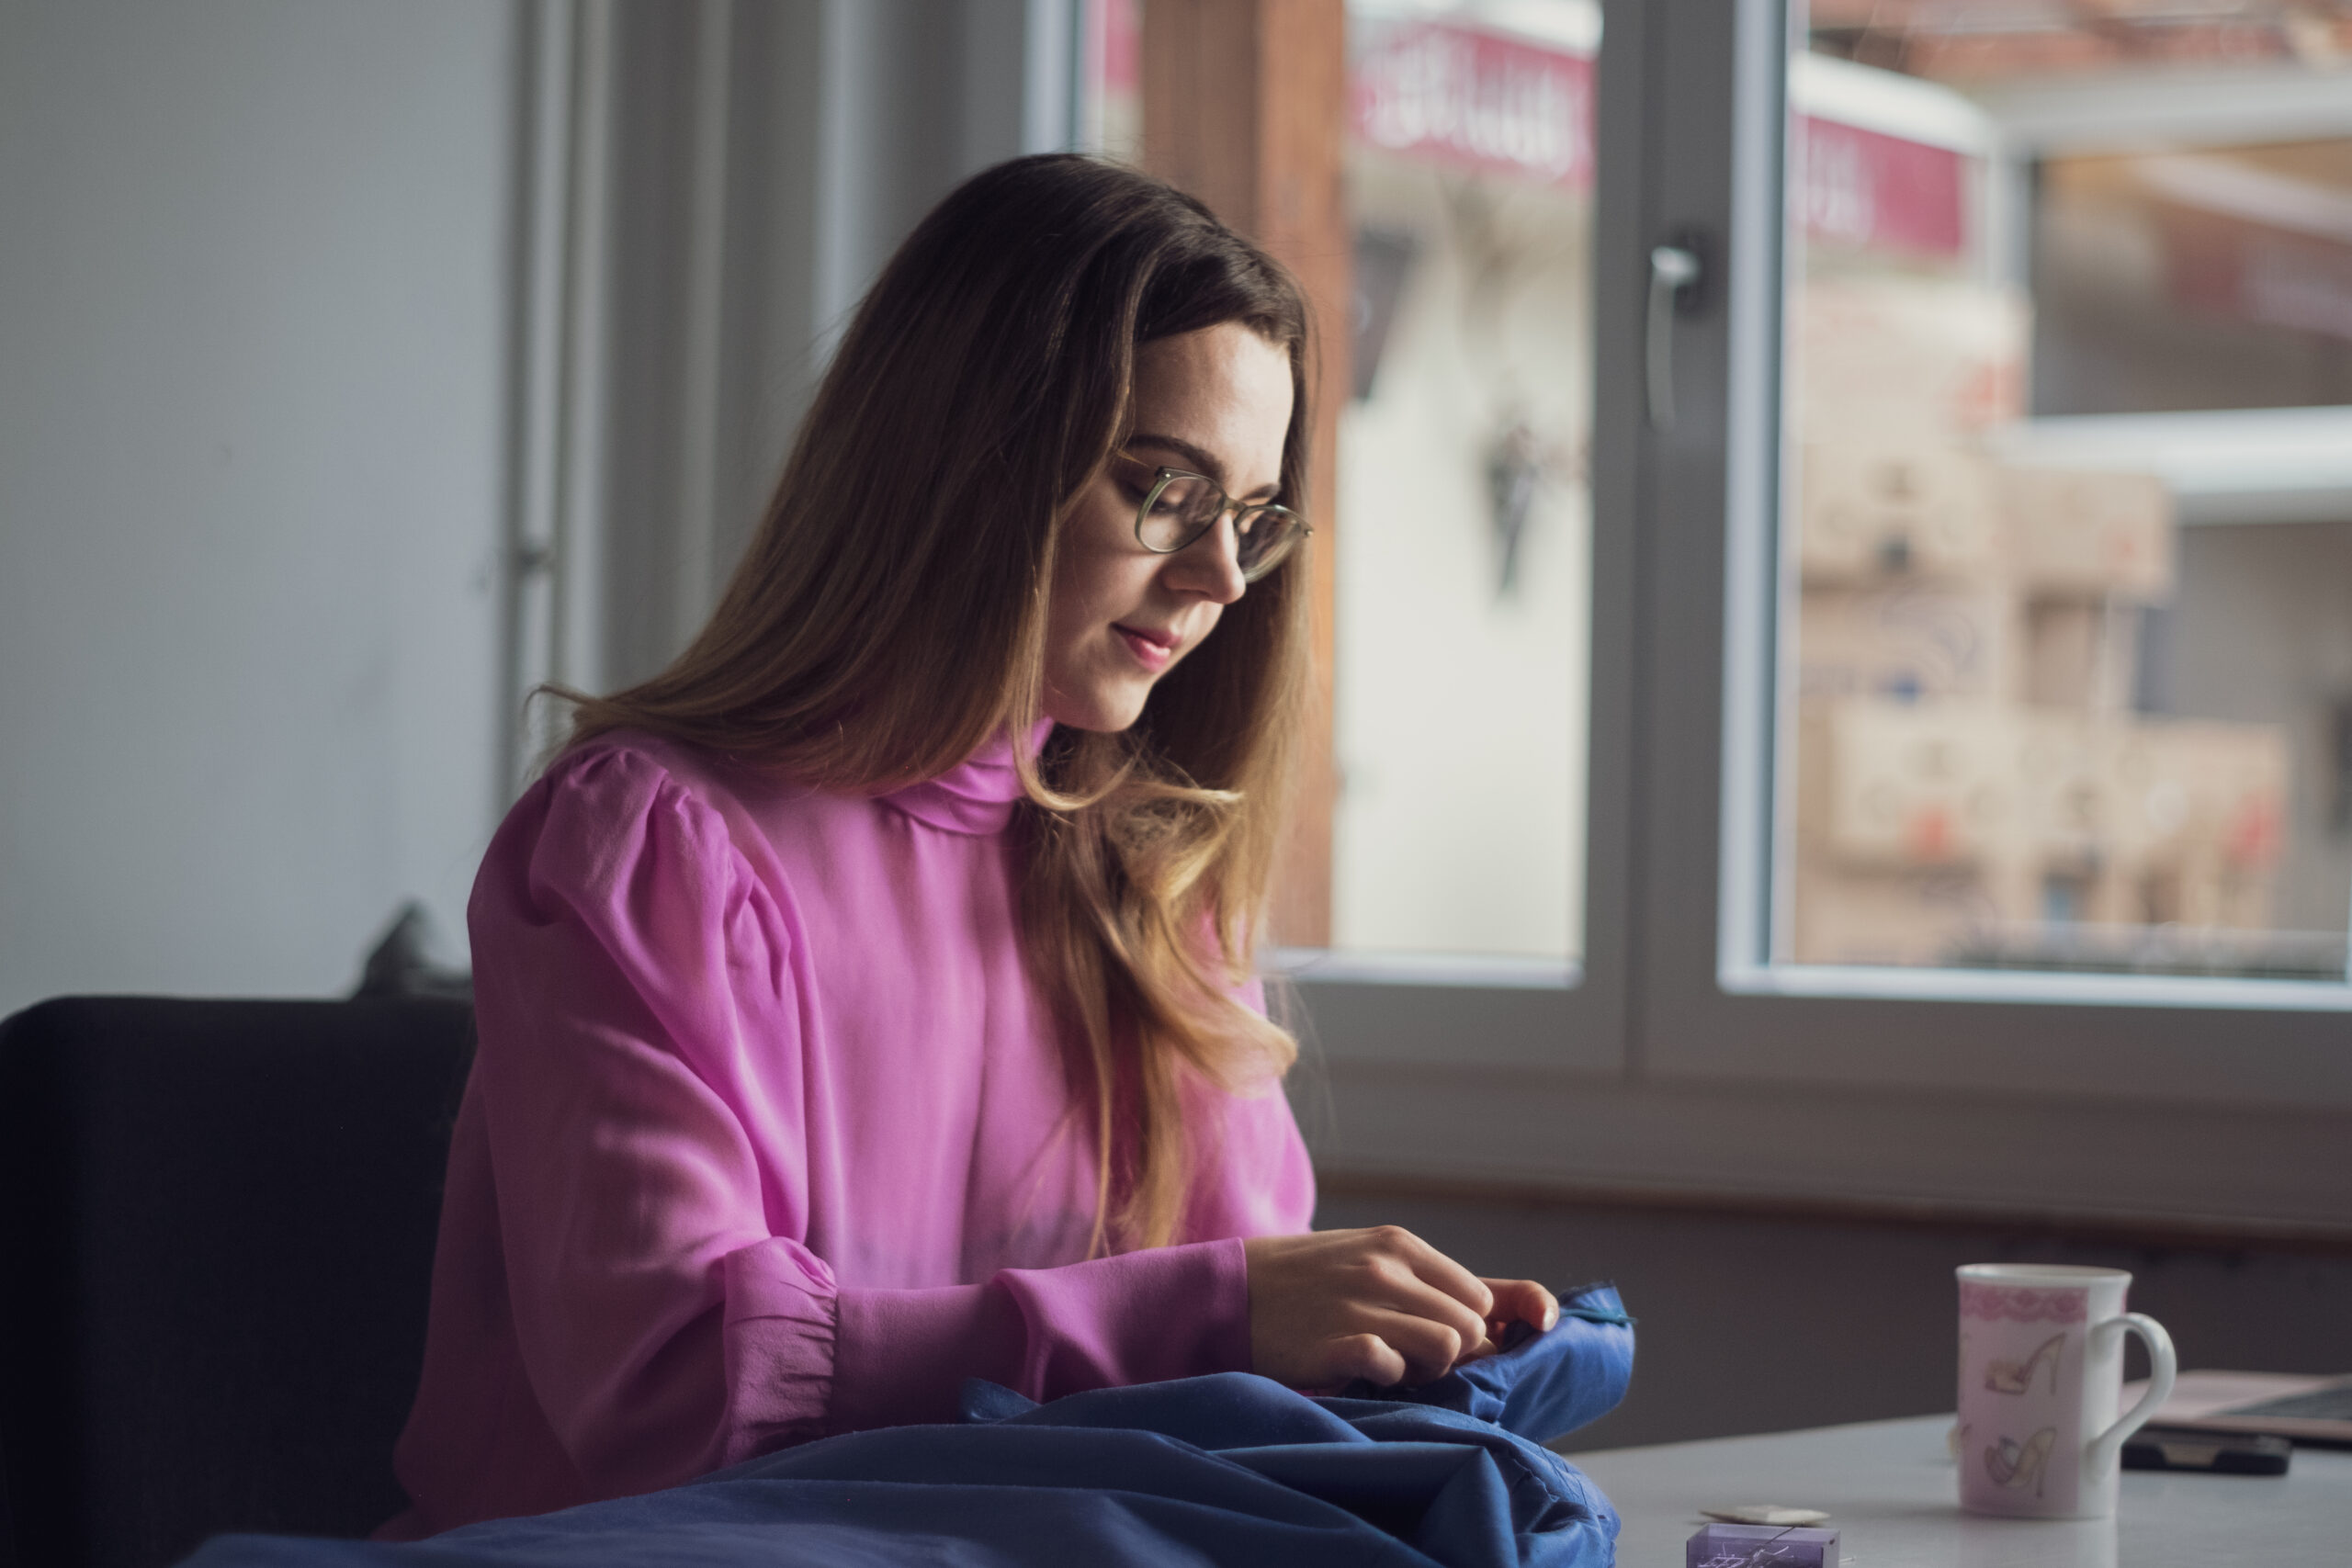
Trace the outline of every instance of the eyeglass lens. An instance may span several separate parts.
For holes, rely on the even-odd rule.
[[[1171,474],[1161,479],[1147,502],[1139,521],[1138,535],[1148,548],[1165,553],[1182,548],[1216,522],[1220,513],[1229,503],[1222,490],[1198,475]],[[1246,576],[1271,566],[1291,541],[1300,525],[1292,514],[1279,508],[1261,506],[1240,508],[1236,517],[1237,563]]]

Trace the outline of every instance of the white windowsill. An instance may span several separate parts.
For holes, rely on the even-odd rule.
[[[1719,976],[1724,990],[1739,995],[1874,998],[2078,1006],[2123,1006],[2254,1010],[2352,1011],[2352,986],[2318,981],[1947,968],[1790,964],[1725,966]]]
[[[1575,988],[1582,979],[1581,966],[1572,960],[1498,954],[1358,951],[1307,948],[1276,948],[1266,954],[1265,970],[1271,976],[1311,983],[1351,983],[1399,986],[1487,987],[1510,989],[1566,990]]]

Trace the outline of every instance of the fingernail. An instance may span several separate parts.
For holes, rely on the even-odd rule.
[[[1547,1332],[1557,1325],[1559,1317],[1559,1310],[1555,1303],[1546,1308],[1542,1327]]]

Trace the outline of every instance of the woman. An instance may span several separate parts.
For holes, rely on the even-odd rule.
[[[1001,165],[956,191],[910,238],[856,314],[803,428],[764,524],[707,629],[665,673],[613,697],[579,699],[571,745],[510,813],[483,863],[470,909],[481,1043],[453,1143],[423,1382],[397,1461],[415,1506],[384,1531],[396,1538],[650,1489],[825,1432],[953,1417],[962,1380],[981,1375],[1041,1399],[1091,1387],[1250,1368],[1299,1387],[1436,1377],[1516,1318],[1549,1326],[1555,1303],[1536,1284],[1479,1280],[1400,1230],[1310,1234],[1312,1176],[1277,1081],[1295,1053],[1250,976],[1303,682],[1306,308],[1285,274],[1188,198],[1130,170],[1051,155]]]

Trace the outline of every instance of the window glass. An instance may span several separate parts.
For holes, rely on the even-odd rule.
[[[1330,943],[1362,953],[1493,955],[1572,964],[1581,956],[1589,587],[1590,267],[1598,0],[1350,0],[1347,178],[1353,242],[1351,377],[1340,422],[1338,493],[1326,518],[1335,555]],[[1089,0],[1082,11],[1087,144],[1115,157],[1140,158],[1141,0]]]
[[[2041,0],[1815,0],[1791,59],[1778,750],[1771,953],[1780,962],[2344,979],[2352,896],[2352,5],[2310,0],[2093,7]]]
[[[1577,0],[1442,4],[1356,0],[1349,6],[1351,132],[1348,173],[1354,233],[1353,383],[1341,423],[1337,537],[1333,940],[1341,948],[1577,958],[1581,950],[1589,548],[1589,466],[1594,64],[1600,34],[1599,5]]]
[[[1143,162],[1140,66],[1141,0],[1081,0],[1080,42],[1082,58],[1080,143],[1090,151],[1127,163]]]
[[[2032,412],[2051,415],[2352,404],[2352,136],[2230,145],[2187,144],[2154,151],[2064,152],[2039,159],[2031,189],[2031,276],[2034,287]]]

